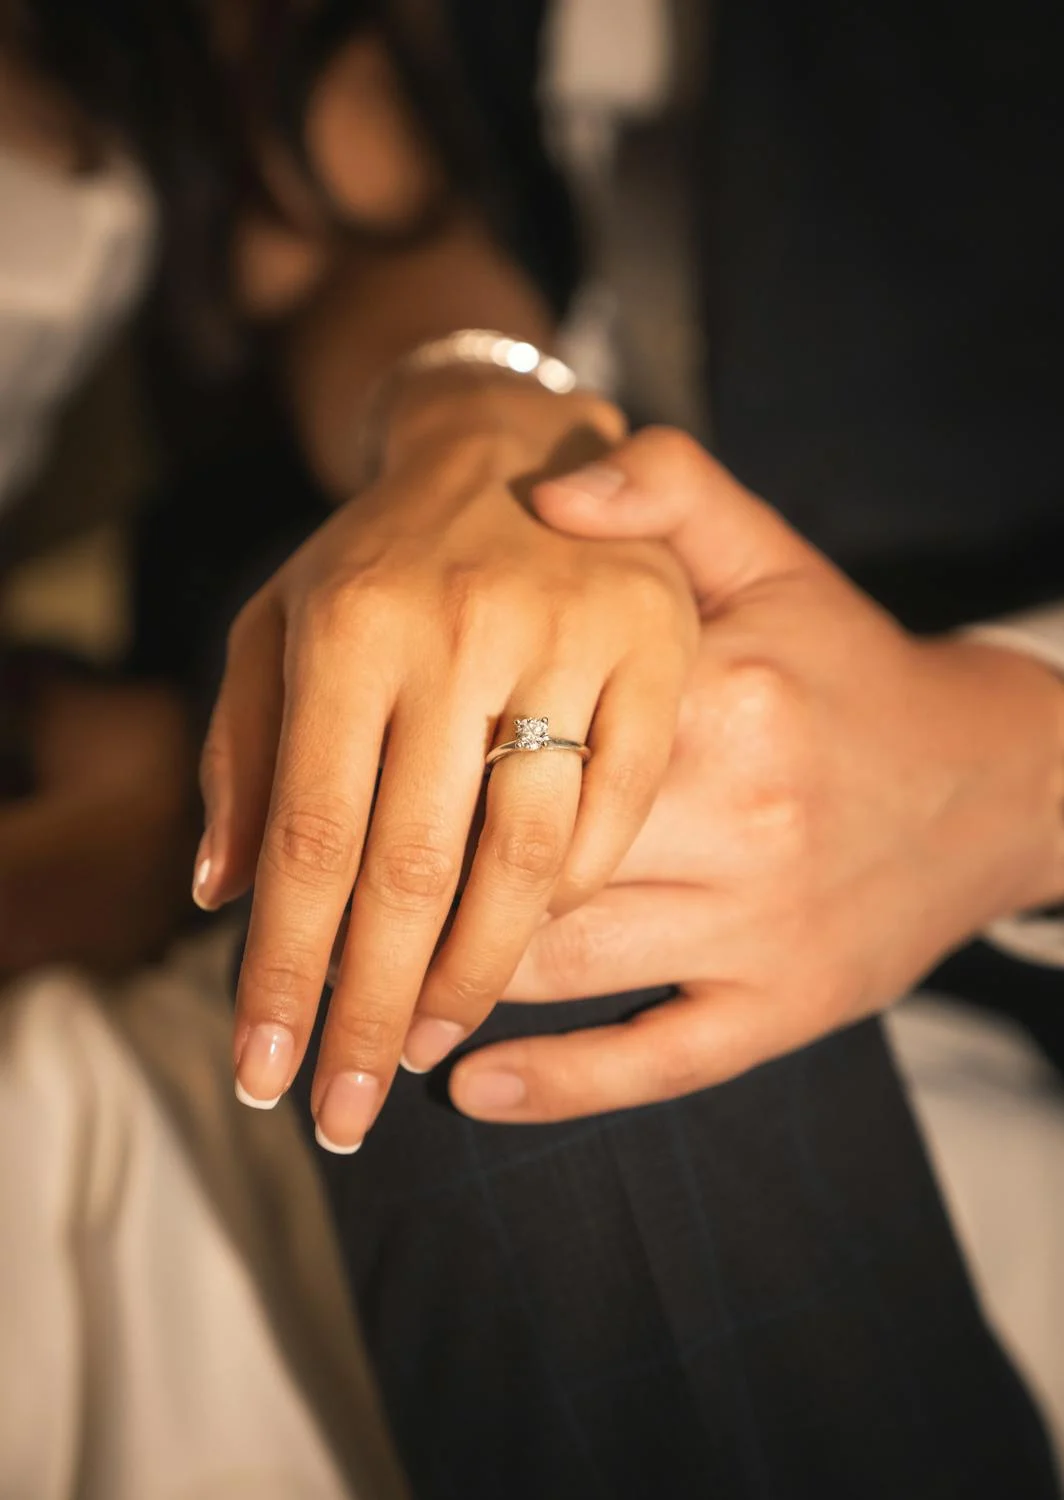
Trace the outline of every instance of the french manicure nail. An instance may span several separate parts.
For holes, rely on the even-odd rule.
[[[426,1074],[444,1060],[467,1034],[466,1029],[452,1021],[434,1017],[415,1017],[408,1031],[401,1063],[405,1070],[416,1075]]]
[[[523,1078],[518,1074],[499,1071],[473,1072],[462,1079],[459,1098],[455,1100],[462,1111],[473,1116],[489,1118],[511,1111],[526,1100],[527,1089]]]
[[[360,1147],[377,1114],[381,1093],[380,1082],[373,1075],[360,1072],[343,1072],[334,1076],[328,1084],[315,1117],[316,1139],[323,1148],[338,1154],[351,1154]]]
[[[323,1149],[338,1155],[353,1155],[362,1148],[362,1139],[353,1145],[339,1145],[327,1137],[319,1125],[315,1125],[315,1138],[318,1145]]]
[[[251,1028],[240,1054],[235,1083],[236,1094],[241,1103],[256,1109],[272,1109],[290,1084],[295,1050],[294,1037],[285,1027],[264,1023]]]
[[[213,872],[212,849],[212,828],[208,826],[200,842],[195,861],[192,889],[192,898],[196,905],[205,911],[213,910],[213,895],[212,876]]]

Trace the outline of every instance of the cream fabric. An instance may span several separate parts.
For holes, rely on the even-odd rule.
[[[1030,656],[1064,676],[1064,606],[1053,605],[1000,620],[971,627],[965,633],[969,638]],[[1064,921],[1053,917],[1021,915],[1000,920],[990,927],[985,935],[994,945],[1016,957],[1027,961],[1055,967],[1064,967]]]
[[[316,1183],[291,1115],[243,1111],[232,1102],[225,993],[232,945],[213,939],[185,946],[165,965],[109,995],[69,972],[39,975],[0,999],[0,1500],[377,1500],[406,1497],[370,1388]],[[952,1216],[989,1315],[1044,1408],[1064,1460],[1064,1107],[1060,1082],[1018,1030],[939,1000],[919,998],[897,1009],[888,1023]]]
[[[292,1116],[254,1117],[233,1100],[225,990],[229,953],[199,943],[112,995],[65,971],[30,978],[0,1000],[0,1500],[389,1500],[405,1494],[370,1387],[314,1178]]]
[[[659,112],[669,97],[673,67],[671,24],[667,5],[661,0],[555,0],[549,13],[542,90],[553,109],[599,110],[606,116],[638,117]]]
[[[888,1030],[963,1250],[989,1319],[1040,1404],[1064,1467],[1064,1089],[1059,1076],[1018,1026],[939,997],[918,996],[896,1008],[887,1019]]]

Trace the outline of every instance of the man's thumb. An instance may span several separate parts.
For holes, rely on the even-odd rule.
[[[688,435],[670,428],[646,428],[617,447],[604,460],[536,485],[531,498],[537,515],[553,528],[592,539],[655,538],[669,542],[690,576],[694,590],[701,600],[721,599],[759,578],[808,562],[814,553],[772,509],[748,491]]]

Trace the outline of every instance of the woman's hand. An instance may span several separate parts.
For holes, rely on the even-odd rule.
[[[1052,672],[1020,655],[960,639],[921,641],[909,635],[685,436],[648,430],[611,455],[608,468],[540,488],[534,501],[544,518],[583,537],[667,537],[688,570],[704,614],[701,641],[663,791],[612,885],[585,905],[538,930],[506,996],[542,1002],[676,983],[680,994],[619,1026],[496,1044],[462,1059],[451,1077],[451,1094],[458,1107],[480,1118],[529,1124],[647,1104],[713,1085],[886,1006],[957,945],[998,916],[1059,899],[1064,890],[1064,688]]]
[[[146,956],[169,935],[188,901],[184,875],[193,841],[194,747],[181,704],[164,689],[55,678],[35,693],[31,745],[36,792],[0,807],[0,973],[14,973],[48,961],[69,960],[110,968],[122,967]]]
[[[464,404],[442,421],[414,421],[391,447],[383,478],[335,515],[245,608],[232,629],[227,669],[205,751],[203,780],[208,823],[197,874],[197,899],[214,906],[255,883],[254,907],[239,989],[235,1040],[238,1090],[247,1102],[268,1106],[289,1086],[307,1045],[337,930],[354,890],[346,941],[311,1096],[320,1139],[334,1150],[356,1150],[380,1107],[402,1053],[414,1071],[432,1066],[488,1015],[545,914],[569,908],[602,886],[640,829],[669,759],[680,697],[697,638],[697,618],[683,572],[661,544],[585,542],[556,534],[527,513],[510,486],[576,429],[593,425],[604,444],[620,436],[619,418],[602,403],[522,389],[518,399],[536,409],[519,439],[499,420],[462,429]],[[488,782],[482,824],[457,910],[449,921],[484,783],[484,759],[493,744],[511,739],[514,717],[549,714],[552,734],[592,745],[587,770],[573,753],[516,754],[500,762]]]

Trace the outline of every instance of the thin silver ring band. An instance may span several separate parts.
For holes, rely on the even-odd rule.
[[[552,738],[534,748],[521,745],[516,741],[510,741],[498,746],[487,755],[485,768],[490,770],[498,761],[512,754],[526,754],[537,753],[541,750],[564,750],[578,753],[584,762],[589,761],[591,754],[590,747],[582,743],[565,739]]]
[[[569,739],[551,736],[549,732],[549,720],[542,716],[514,718],[515,738],[497,746],[487,755],[484,771],[490,771],[498,761],[512,754],[536,753],[541,750],[562,750],[577,753],[585,763],[590,758],[591,750],[586,744]]]

